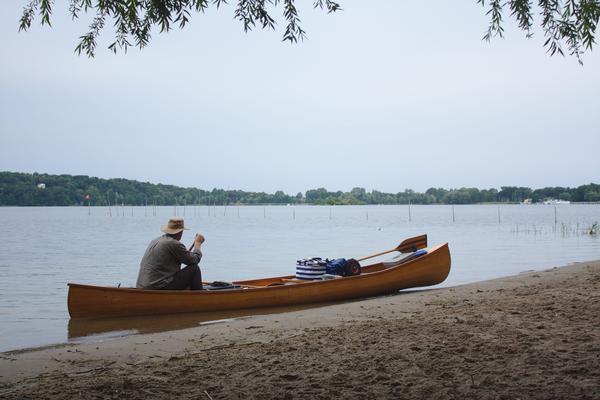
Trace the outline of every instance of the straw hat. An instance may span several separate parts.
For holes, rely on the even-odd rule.
[[[189,229],[184,227],[184,220],[181,218],[172,218],[168,221],[168,225],[162,225],[161,228],[160,228],[162,232],[169,234],[176,234],[184,230],[188,230]]]

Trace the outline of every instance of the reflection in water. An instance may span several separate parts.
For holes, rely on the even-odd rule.
[[[334,302],[311,304],[299,306],[279,307],[213,312],[177,314],[150,316],[92,319],[70,319],[68,325],[68,337],[70,341],[85,342],[137,334],[152,333],[176,330],[194,327],[204,323],[255,315],[262,315],[303,310],[334,304]]]
[[[68,327],[68,338],[70,342],[89,342],[138,334],[155,333],[190,328],[213,323],[227,322],[232,319],[252,316],[274,314],[312,309],[331,305],[349,303],[375,298],[395,296],[411,293],[424,292],[435,289],[425,288],[412,288],[381,296],[344,300],[332,302],[325,302],[291,306],[267,307],[255,309],[247,309],[211,312],[160,315],[111,318],[88,319],[82,318],[69,320]]]

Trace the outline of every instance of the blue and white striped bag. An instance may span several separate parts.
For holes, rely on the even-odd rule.
[[[326,261],[318,257],[314,258],[297,260],[296,271],[296,278],[303,280],[320,280],[326,271]]]

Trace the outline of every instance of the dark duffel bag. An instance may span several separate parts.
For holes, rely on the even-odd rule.
[[[347,260],[346,270],[347,274],[346,276],[350,276],[359,275],[361,274],[361,268],[360,263],[356,260],[352,258]]]
[[[361,268],[359,263],[355,259],[351,259],[337,258],[339,259],[327,260],[326,271],[327,274],[330,274],[342,276],[348,276],[359,275],[361,272]]]

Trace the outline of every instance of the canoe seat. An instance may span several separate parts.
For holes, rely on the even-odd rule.
[[[409,261],[421,256],[427,254],[427,250],[423,249],[421,249],[411,253],[405,254],[401,254],[393,258],[392,259],[392,260],[387,262],[383,262],[384,267],[387,268],[393,267]]]
[[[241,288],[241,286],[232,284],[233,283],[219,281],[215,281],[208,284],[204,284],[203,287],[204,290],[222,290],[233,289],[237,289]]]

